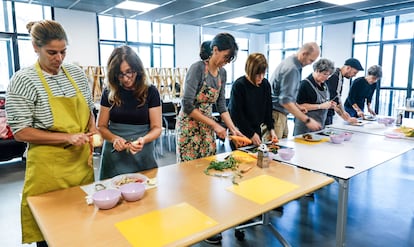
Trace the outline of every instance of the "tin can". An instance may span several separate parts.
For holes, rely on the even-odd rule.
[[[400,126],[402,125],[403,115],[402,111],[398,112],[396,120],[396,126]]]

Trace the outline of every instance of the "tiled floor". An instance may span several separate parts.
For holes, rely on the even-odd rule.
[[[385,246],[414,247],[414,150],[404,155],[387,162],[350,180],[349,205],[346,241],[347,246],[355,247],[381,247]],[[335,246],[335,237],[338,183],[334,183],[314,193],[314,198],[306,197],[291,202],[285,205],[283,214],[276,211],[270,212],[271,221],[292,246],[305,247],[310,246],[324,247]],[[24,174],[24,167],[18,159],[12,162],[0,163],[0,189],[1,193],[0,214],[0,246],[12,247],[23,246],[36,246],[34,245],[20,245],[20,237],[19,204]],[[222,246],[236,247],[241,246],[281,246],[268,228],[263,226],[256,226],[245,230],[245,241],[238,241],[234,236],[234,230],[230,229],[223,233]],[[160,165],[167,165],[175,163],[175,154],[168,151],[168,144],[164,142],[164,154],[159,158]],[[218,143],[219,151],[228,150],[228,143]],[[212,245],[202,242],[193,247],[206,247]]]

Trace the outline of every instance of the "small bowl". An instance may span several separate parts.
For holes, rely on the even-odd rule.
[[[340,135],[330,135],[329,138],[330,136],[330,141],[335,144],[339,144],[343,142],[344,140],[344,136],[339,134]]]
[[[295,153],[293,149],[287,148],[283,148],[278,150],[278,153],[283,160],[289,160],[293,157]]]
[[[392,126],[395,120],[394,118],[388,117],[384,117],[382,118],[378,118],[377,122],[381,124],[384,124],[386,126]]]
[[[353,133],[351,132],[345,132],[343,133],[342,134],[343,138],[344,136],[344,141],[350,141],[352,137]]]
[[[113,189],[106,189],[97,192],[93,194],[92,198],[95,205],[100,209],[110,209],[116,206],[119,201],[121,196],[121,192],[119,190]]]
[[[123,198],[127,201],[135,201],[140,200],[143,196],[145,192],[145,185],[141,183],[129,183],[121,186],[120,185],[119,191],[120,189]]]

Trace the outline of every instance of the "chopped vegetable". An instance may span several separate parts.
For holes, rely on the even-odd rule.
[[[237,160],[231,155],[230,155],[223,161],[211,161],[209,165],[204,171],[205,174],[207,175],[214,176],[214,173],[213,175],[208,172],[212,169],[213,169],[217,171],[222,171],[228,169],[230,169],[235,172],[234,173],[232,177],[232,183],[235,184],[239,184],[236,182],[236,178],[240,178],[242,177],[241,173],[237,170],[238,168]]]

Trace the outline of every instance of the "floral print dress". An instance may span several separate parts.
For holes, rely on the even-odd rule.
[[[216,153],[215,133],[212,127],[202,122],[195,120],[182,111],[180,111],[177,120],[177,162],[183,162],[217,154]],[[219,96],[221,87],[221,81],[220,74],[218,74],[218,87],[217,89],[206,84],[205,79],[208,74],[208,68],[206,63],[204,75],[204,81],[202,86],[195,98],[197,108],[206,116],[213,119],[212,110],[213,105],[217,100]]]

